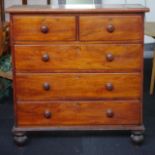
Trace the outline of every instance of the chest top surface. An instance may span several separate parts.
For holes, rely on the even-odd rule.
[[[12,13],[119,13],[123,12],[130,13],[141,13],[148,12],[149,10],[149,9],[141,5],[131,5],[133,4],[128,5],[124,4],[116,5],[109,4],[111,5],[92,4],[63,4],[63,5],[58,4],[56,5],[44,5],[46,6],[38,5],[19,5],[13,6],[7,9],[7,12]]]

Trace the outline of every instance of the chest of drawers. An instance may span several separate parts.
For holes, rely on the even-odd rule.
[[[31,131],[49,131],[72,130],[127,130],[132,131],[131,139],[136,143],[143,141],[143,131],[144,131],[142,114],[143,78],[143,49],[144,13],[149,10],[138,5],[127,5],[113,6],[109,7],[96,5],[96,9],[65,9],[63,6],[53,9],[49,6],[44,7],[30,6],[20,6],[12,7],[7,10],[11,15],[11,43],[13,59],[14,89],[15,125],[13,129],[14,136],[14,140],[21,144],[25,142],[27,138],[25,133]]]

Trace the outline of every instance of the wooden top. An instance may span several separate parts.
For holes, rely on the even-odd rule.
[[[13,6],[7,9],[6,11],[10,13],[115,13],[115,12],[119,13],[124,12],[128,13],[137,12],[148,12],[149,10],[149,8],[147,8],[141,5],[128,5],[124,4],[120,5],[103,5],[95,4],[97,5],[92,4],[84,5],[86,4],[77,5],[79,4],[70,5],[72,4],[67,4],[65,5],[44,5],[46,6],[40,5],[23,5]]]

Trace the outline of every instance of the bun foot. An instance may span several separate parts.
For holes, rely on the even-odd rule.
[[[143,143],[144,141],[144,135],[143,131],[134,131],[133,133],[132,131],[131,138],[132,142],[135,144],[139,145]]]
[[[26,143],[28,139],[28,137],[27,137],[25,132],[14,132],[13,135],[14,136],[13,139],[15,143],[19,146],[23,146],[25,143],[26,145]]]

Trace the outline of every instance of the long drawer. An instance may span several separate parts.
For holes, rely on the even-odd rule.
[[[100,125],[132,125],[136,124],[136,125],[141,123],[141,104],[137,101],[82,101],[73,101],[75,102],[69,101],[60,102],[53,101],[55,102],[39,102],[35,103],[31,102],[19,102],[17,105],[17,125],[20,126],[39,126],[44,125],[48,126],[57,125]]]
[[[114,15],[90,16],[92,15],[88,16],[89,15],[85,16],[80,16],[80,40],[85,41],[126,41],[142,40],[143,36],[143,32],[141,31],[143,27],[143,21],[142,16],[138,15]]]
[[[25,46],[16,45],[14,48],[15,58],[16,59],[15,63],[15,67],[17,72],[58,72],[60,71],[65,72],[75,72],[81,71],[79,72],[91,71],[96,72],[94,71],[107,72],[109,71],[118,72],[125,71],[123,72],[132,71],[139,71],[141,68],[142,49],[142,45],[138,44],[128,44],[124,45],[120,44],[110,44],[112,45],[104,44],[106,45],[100,44],[81,44],[79,45],[54,45],[48,46],[50,45],[41,46],[37,45]]]
[[[140,98],[141,92],[141,82],[140,75],[139,73],[127,74],[117,74],[111,73],[107,74],[101,73],[55,73],[51,74],[17,74],[15,79],[16,87],[16,94],[17,100],[54,100],[77,99],[108,99],[131,98]]]
[[[41,15],[29,15],[31,16],[25,15],[15,15],[17,16],[13,16],[13,34],[12,36],[14,41],[72,41],[76,39],[76,31],[75,16],[61,16]]]

